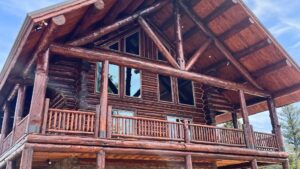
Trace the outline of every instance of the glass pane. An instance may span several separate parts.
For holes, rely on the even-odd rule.
[[[109,49],[119,51],[119,42],[117,42],[109,46]]]
[[[141,96],[141,79],[140,70],[135,69],[131,68],[126,68],[125,73],[125,90],[126,96],[139,97]]]
[[[109,71],[108,78],[109,76],[108,83],[108,92],[114,94],[118,94],[119,92],[119,66],[111,64],[109,66]],[[95,88],[96,92],[100,92],[101,88],[101,80],[102,66],[102,62],[97,62],[96,67],[96,81]]]
[[[125,49],[126,53],[135,54],[135,55],[139,55],[140,51],[139,53],[140,49],[139,42],[139,32],[137,32],[129,36],[125,39],[125,47],[126,47]]]
[[[114,94],[119,94],[119,66],[111,64],[109,66],[108,87],[109,85],[108,90],[108,92]]]
[[[192,81],[178,78],[177,80],[178,82],[178,87],[179,99],[179,103],[185,104],[194,105],[194,103],[193,88]]]
[[[171,78],[168,76],[159,75],[159,86],[160,96],[160,100],[164,101],[168,101],[172,102],[173,100],[172,95]]]
[[[157,53],[157,59],[161,61],[166,61],[166,60],[162,53],[158,50]]]

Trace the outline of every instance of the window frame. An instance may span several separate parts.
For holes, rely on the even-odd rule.
[[[193,102],[193,104],[189,104],[181,103],[180,100],[179,86],[178,81],[179,78],[176,78],[177,92],[178,92],[177,96],[178,95],[177,99],[178,103],[178,105],[193,107],[196,107],[196,101],[195,94],[194,85],[194,81],[190,80],[187,81],[191,81],[192,85]],[[183,80],[188,80],[186,79],[185,79]],[[183,79],[182,77],[181,79]]]
[[[167,101],[159,99],[161,98],[160,95],[160,87],[159,78],[160,74],[157,74],[157,83],[158,87],[157,90],[158,96],[157,94],[158,98],[158,102],[169,103],[175,103],[175,99],[174,96],[175,98],[174,92],[173,85],[174,87],[174,82],[172,77],[170,76],[166,76],[169,77],[170,77],[170,81],[171,83],[170,88],[171,86],[171,91],[172,101]],[[164,76],[163,74],[162,76]]]
[[[112,51],[116,51],[120,52],[121,50],[121,44],[122,46],[121,41],[119,38],[119,40],[113,41],[108,43],[102,46],[105,46],[105,48]],[[109,47],[114,44],[117,43],[118,43],[119,47],[119,49],[118,50],[110,49]]]
[[[138,69],[140,72],[140,96],[138,97],[130,96],[126,95],[126,68],[127,68],[129,67],[124,67],[124,85],[123,83],[124,87],[124,92],[123,90],[125,99],[126,97],[129,98],[142,99],[142,70]],[[134,69],[136,68],[131,68]]]
[[[129,54],[129,55],[141,57],[142,52],[142,48],[141,37],[142,39],[141,34],[141,30],[139,29],[135,29],[137,30],[134,30],[127,34],[122,38],[120,39],[123,39],[123,51],[125,54]],[[137,33],[138,33],[139,37],[138,35],[139,39],[139,54],[128,53],[126,50],[126,39],[130,36],[136,33]]]

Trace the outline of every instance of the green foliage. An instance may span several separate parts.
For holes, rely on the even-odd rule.
[[[290,105],[282,108],[282,110],[279,114],[282,128],[283,135],[285,139],[285,141],[291,149],[290,156],[290,162],[291,168],[293,168],[298,169],[298,165],[300,154],[300,109],[292,105]]]
[[[234,128],[232,121],[229,121],[225,123],[224,122],[223,127],[228,128]],[[240,120],[236,121],[238,122],[238,128],[241,129],[242,128],[242,124]]]

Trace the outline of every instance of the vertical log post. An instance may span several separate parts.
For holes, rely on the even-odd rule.
[[[240,90],[239,93],[240,98],[241,110],[243,118],[243,128],[245,137],[245,141],[248,148],[254,149],[254,140],[252,126],[250,124],[249,120],[247,107],[246,102],[244,91]]]
[[[39,133],[41,129],[42,121],[42,117],[45,98],[48,79],[49,59],[49,50],[47,50],[43,55],[38,58],[37,63],[37,68],[36,68],[34,84],[33,91],[30,108],[29,118],[28,122],[27,131],[29,133]]]
[[[105,153],[103,150],[97,153],[97,164],[96,169],[105,169]]]
[[[181,19],[181,15],[179,6],[178,1],[174,1],[174,8],[175,22],[175,26],[176,44],[176,52],[179,65],[181,70],[185,70],[185,62],[183,46],[182,34]]]
[[[272,132],[275,134],[278,146],[278,150],[281,151],[285,151],[284,147],[284,143],[281,131],[281,126],[278,120],[278,118],[276,110],[276,106],[273,98],[269,97],[267,100],[270,116],[272,126],[273,130]]]
[[[251,161],[251,169],[258,169],[258,167],[257,160],[255,159]]]
[[[8,161],[7,161],[6,165],[6,169],[14,169],[17,167],[14,166],[14,162],[10,160]]]
[[[42,130],[42,134],[46,134],[47,127],[48,117],[49,109],[50,99],[48,98],[46,99],[45,100],[44,108],[43,119]]]
[[[285,169],[290,169],[289,162],[289,160],[287,160],[282,163],[282,168]]]
[[[238,112],[234,111],[232,113],[232,119],[233,127],[236,129],[238,129],[238,122],[237,113]]]
[[[184,119],[184,135],[185,141],[186,143],[190,143],[191,138],[190,137],[190,131],[188,121],[187,119]]]
[[[193,169],[192,162],[192,157],[189,153],[189,155],[186,155],[185,160],[185,168],[188,169]]]
[[[100,107],[100,138],[106,138],[107,134],[107,125],[108,101],[108,79],[109,65],[109,61],[107,60],[106,59],[103,63],[102,68],[101,85],[101,90]]]
[[[22,152],[21,160],[20,165],[20,169],[31,169],[32,167],[33,153],[33,149],[31,148],[25,148]]]
[[[99,137],[100,122],[100,113],[101,109],[100,111],[101,106],[100,105],[96,105],[96,109],[95,120],[95,131],[94,135],[95,137]]]
[[[4,112],[2,124],[1,133],[1,146],[3,141],[4,140],[8,133],[7,134],[8,130],[9,115],[9,111],[8,104],[7,102],[4,106],[3,110]]]
[[[18,89],[18,93],[17,98],[16,105],[14,118],[14,122],[13,126],[15,127],[22,118],[24,107],[25,100],[26,86],[22,85],[20,85]]]
[[[112,136],[112,124],[113,126],[112,121],[112,106],[108,106],[107,122],[107,138],[111,138]]]

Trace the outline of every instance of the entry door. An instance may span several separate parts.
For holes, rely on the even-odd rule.
[[[127,118],[118,118],[113,120],[113,129],[114,133],[124,135],[133,135],[135,133],[134,130],[134,124],[133,119]],[[112,115],[122,116],[127,117],[132,117],[134,116],[134,112],[132,111],[117,109],[113,109],[112,111]]]
[[[180,125],[174,124],[170,124],[169,127],[169,137],[175,139],[185,138],[184,137],[184,126],[182,125],[178,126]],[[192,123],[192,119],[190,118],[179,117],[173,116],[167,116],[167,121],[172,122],[180,123],[184,123],[184,120],[186,120],[189,122],[187,123]]]

